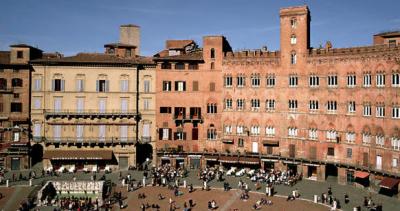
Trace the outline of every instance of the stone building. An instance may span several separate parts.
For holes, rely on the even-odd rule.
[[[139,56],[138,51],[138,38],[128,40],[127,36],[140,34],[139,27],[134,25],[123,25],[121,29],[121,39],[119,43],[105,44],[105,53],[79,53],[74,56],[35,60],[31,62],[34,70],[32,74],[31,118],[32,126],[32,162],[35,163],[43,160],[44,169],[52,168],[57,169],[62,167],[71,170],[95,170],[108,168],[115,169],[126,169],[130,166],[142,164],[148,159],[152,159],[153,138],[155,131],[155,98],[154,94],[155,84],[155,66],[151,59]]]
[[[185,45],[179,46],[178,51],[167,44],[167,49],[157,54],[157,126],[159,135],[157,146],[160,163],[170,162],[180,158],[180,162],[192,166],[219,164],[229,167],[236,165],[254,167],[288,169],[301,173],[308,179],[325,180],[329,175],[337,176],[339,183],[351,183],[355,180],[367,181],[375,179],[391,180],[386,176],[399,177],[400,141],[400,107],[399,103],[400,83],[400,62],[399,32],[390,32],[374,35],[374,42],[372,46],[341,48],[334,48],[329,41],[324,48],[311,48],[310,43],[310,13],[307,6],[284,8],[280,10],[280,51],[259,50],[232,52],[224,37],[205,37],[203,48],[187,53]],[[202,118],[196,122],[189,111],[193,106],[203,109]],[[184,132],[183,139],[164,136],[168,129],[168,135]],[[190,62],[198,63],[198,70],[192,70]],[[199,135],[193,140],[195,124]],[[194,81],[197,81],[198,91],[193,91]],[[205,110],[216,112],[209,115]],[[201,160],[191,162],[192,158]]]
[[[30,81],[31,69],[28,62],[32,59],[41,58],[42,54],[42,50],[23,44],[10,45],[10,51],[4,51],[0,52],[0,141],[1,150],[0,161],[0,165],[8,169],[15,170],[26,169],[30,167],[29,158],[29,134],[30,94]]]

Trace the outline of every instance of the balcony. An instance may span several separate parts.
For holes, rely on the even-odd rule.
[[[94,137],[85,137],[81,138],[73,137],[61,137],[59,138],[41,138],[40,141],[42,141],[47,144],[96,144],[94,145],[101,144],[132,144],[136,143],[136,139],[133,137],[127,137],[123,138],[119,137],[108,137],[104,138]]]
[[[93,119],[106,118],[114,118],[112,119],[121,118],[134,118],[139,114],[135,112],[137,111],[131,110],[104,110],[106,111],[95,109],[91,109],[87,110],[46,110],[44,111],[46,120],[47,119],[52,118],[66,118],[70,119],[75,118]]]

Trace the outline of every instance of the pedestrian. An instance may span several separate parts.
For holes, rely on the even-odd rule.
[[[345,192],[344,197],[345,204],[349,203],[349,197],[347,193],[346,194]]]

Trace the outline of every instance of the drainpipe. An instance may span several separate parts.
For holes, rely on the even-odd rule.
[[[141,67],[142,66],[138,65],[136,67],[136,113],[135,117],[136,125],[136,133],[135,135],[136,141],[135,145],[136,149],[136,165],[137,163],[137,147],[139,144],[139,123],[141,119],[141,116],[139,110],[139,75]]]

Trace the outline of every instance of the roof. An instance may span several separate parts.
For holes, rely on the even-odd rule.
[[[166,43],[166,49],[182,49],[188,45],[195,42],[193,41],[195,40],[167,40]]]
[[[57,160],[111,160],[114,153],[110,150],[45,150],[44,153],[43,158]]]
[[[171,56],[162,56],[159,54],[165,51],[160,52],[160,53],[157,55],[161,57],[155,57],[154,59],[155,61],[159,60],[161,61],[165,60],[180,61],[203,61],[203,54],[202,50],[198,50],[198,51],[191,52],[186,54]]]
[[[119,57],[115,55],[106,54],[102,53],[78,53],[77,55],[68,57],[54,58],[49,58],[33,60],[31,63],[38,64],[43,64],[41,63],[50,64],[89,64],[87,63],[94,64],[127,64],[125,65],[134,64],[154,64],[153,60],[152,62],[152,57],[145,57],[125,58]]]
[[[391,37],[400,36],[400,31],[386,31],[388,32],[384,32],[376,34],[374,36],[389,37]]]
[[[9,64],[10,62],[10,52],[8,51],[0,51],[0,64]]]
[[[129,44],[121,43],[108,43],[110,44],[105,44],[104,47],[116,47],[116,48],[121,47],[130,48],[128,47],[133,48],[137,48],[137,46]]]
[[[20,43],[22,44],[16,44],[10,45],[10,47],[14,47],[25,48],[30,48],[35,50],[42,51],[42,50],[32,46],[26,44]]]
[[[380,187],[388,189],[392,189],[397,185],[399,184],[400,180],[398,179],[387,177],[385,177],[381,182],[379,185],[380,185]]]
[[[119,26],[121,27],[140,27],[140,26],[133,24],[126,24],[124,25]]]

